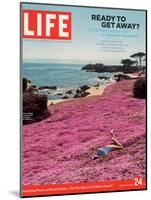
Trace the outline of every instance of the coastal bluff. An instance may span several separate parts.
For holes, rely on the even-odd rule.
[[[114,65],[105,65],[101,63],[97,63],[95,64],[88,64],[82,67],[81,70],[86,70],[88,72],[96,72],[100,73],[109,72],[119,72],[128,73],[132,73],[138,70],[138,67],[136,66],[130,66]]]

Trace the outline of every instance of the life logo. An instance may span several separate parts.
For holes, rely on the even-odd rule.
[[[72,38],[72,13],[70,12],[50,11],[28,10],[22,10],[22,36],[23,38],[40,39],[60,40],[71,40]]]

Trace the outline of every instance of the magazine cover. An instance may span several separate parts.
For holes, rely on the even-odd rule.
[[[145,190],[147,187],[147,166],[146,162],[147,155],[146,110],[147,86],[146,82],[147,62],[147,10],[141,10],[108,8],[30,3],[21,3],[20,10],[20,31],[21,35],[20,39],[21,95],[21,189],[20,193],[22,197],[52,195],[86,193],[120,191],[137,190]]]

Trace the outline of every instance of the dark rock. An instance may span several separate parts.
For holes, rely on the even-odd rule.
[[[43,87],[41,86],[39,86],[38,90],[43,90]]]
[[[49,88],[47,89],[57,90],[57,86],[49,86]]]
[[[91,88],[87,85],[84,85],[80,87],[81,91],[84,91],[89,89]]]
[[[130,80],[131,79],[128,75],[124,74],[117,74],[119,75],[115,75],[114,77],[117,82],[124,80]]]
[[[57,88],[57,86],[39,86],[39,90],[49,89],[50,90],[56,90]]]
[[[68,94],[73,94],[73,90],[69,90],[65,93]]]
[[[76,91],[77,94],[80,94],[81,92],[82,91],[78,88]]]
[[[72,97],[75,98],[77,98],[82,97],[78,94],[76,94]]]
[[[60,96],[64,94],[61,93],[57,93],[56,95]]]
[[[99,79],[109,80],[110,78],[111,77],[102,76],[98,76]]]
[[[91,93],[87,92],[82,92],[80,96],[83,97],[85,97]]]
[[[38,89],[36,87],[30,86],[27,91],[30,92],[34,92],[32,93],[37,92],[38,92]]]
[[[84,91],[79,94],[76,94],[72,97],[75,98],[85,97],[91,93],[87,92]]]
[[[64,96],[60,99],[69,99],[69,97],[68,96]]]

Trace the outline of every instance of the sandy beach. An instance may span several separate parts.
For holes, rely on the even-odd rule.
[[[86,98],[92,96],[100,95],[100,97],[103,93],[106,87],[116,82],[117,81],[113,80],[108,83],[103,85],[96,86],[96,87],[94,86],[90,87],[91,88],[85,91],[90,93],[90,94],[86,96]],[[62,99],[48,100],[48,106],[52,104],[55,104],[62,103],[62,102],[74,100],[73,98],[71,99]]]
[[[116,81],[113,80],[108,83],[104,85],[101,85],[97,87],[94,87],[94,86],[87,90],[85,91],[90,93],[87,97],[91,96],[102,95],[103,94],[106,87],[116,82]]]
[[[48,100],[48,101],[47,105],[50,106],[48,105],[56,104],[67,101],[72,100],[70,99],[57,99],[53,100]]]

